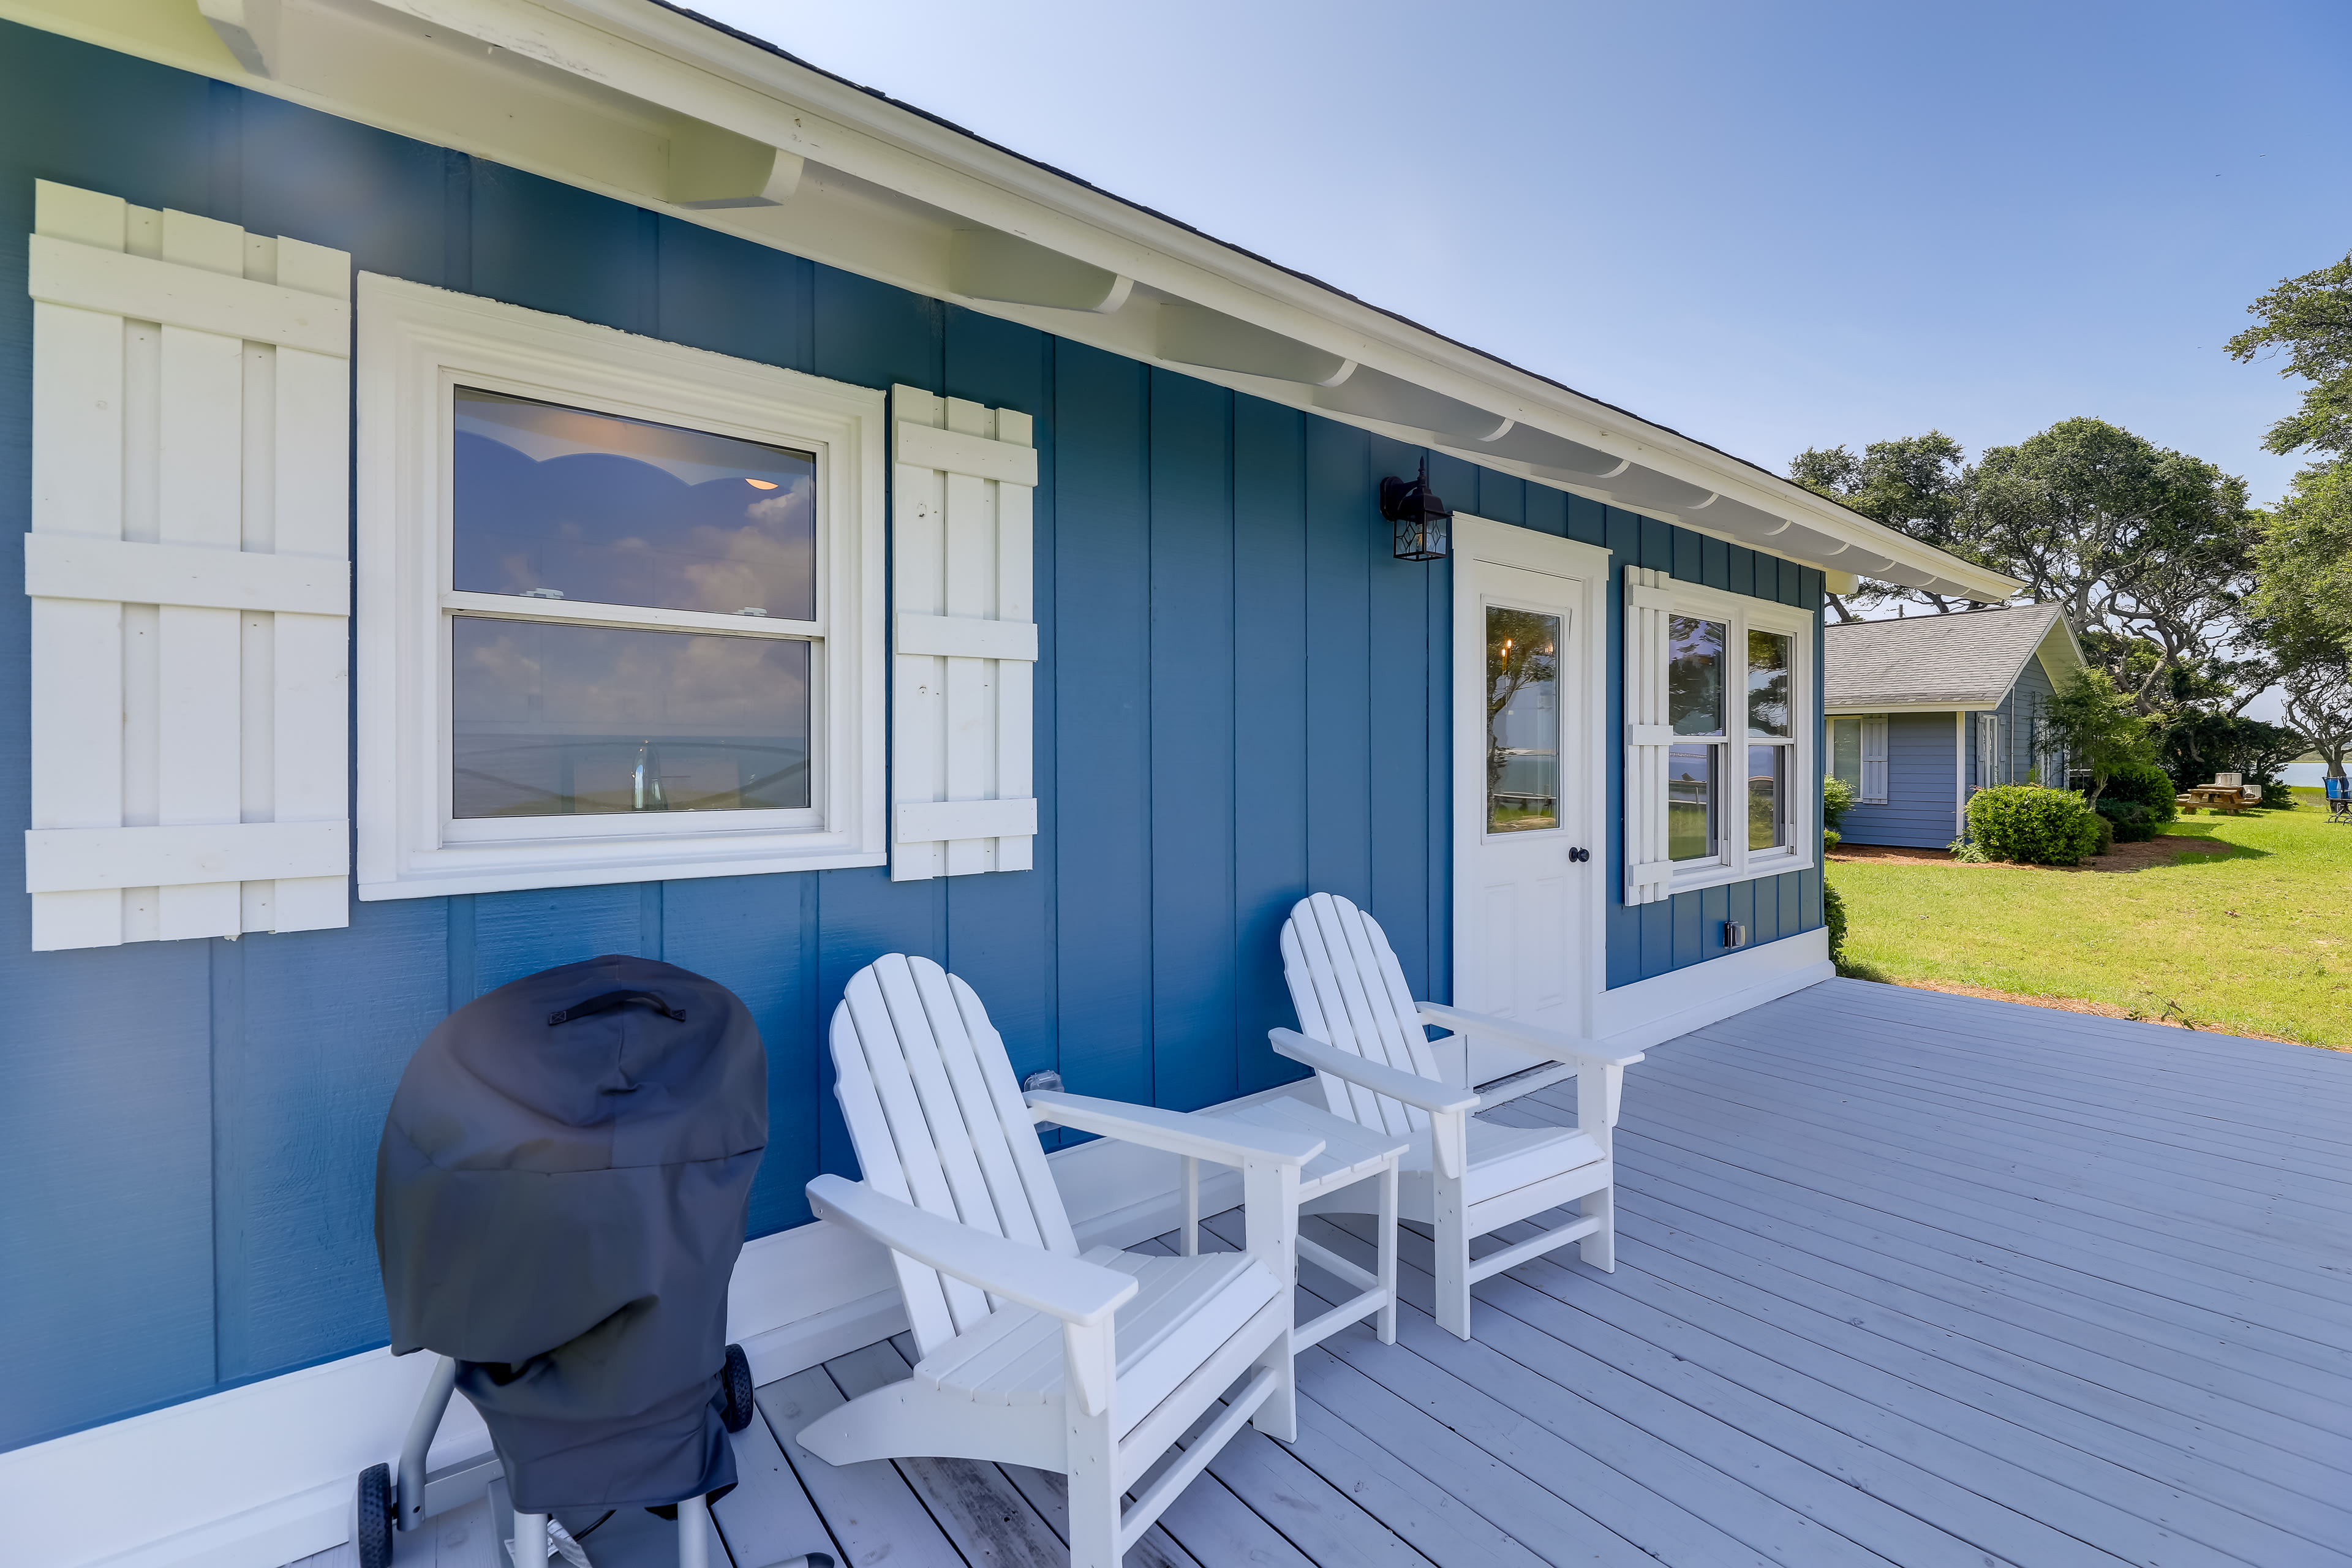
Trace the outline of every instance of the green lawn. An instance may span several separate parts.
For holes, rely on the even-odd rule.
[[[2204,813],[2168,826],[2168,836],[2228,843],[2229,854],[2189,852],[2129,875],[2020,867],[1840,862],[1828,868],[1849,909],[1848,972],[1864,979],[1955,983],[2025,994],[2108,1003],[2142,1016],[2184,1018],[2194,1026],[2352,1048],[2352,826],[2327,826],[2320,791],[2297,791],[2298,807],[2220,818]]]

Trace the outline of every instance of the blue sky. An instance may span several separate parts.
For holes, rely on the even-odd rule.
[[[2081,414],[2104,417],[2248,478],[2258,502],[2276,498],[2296,464],[2260,451],[2261,432],[2294,401],[2272,365],[2239,366],[2220,351],[2256,293],[2352,250],[2352,6],[2342,4],[1337,4],[1197,0],[1171,7],[1005,0],[985,7],[909,0],[699,0],[698,8],[803,57],[1477,346],[1776,469],[1808,444],[1860,443],[1941,426],[1975,452]]]

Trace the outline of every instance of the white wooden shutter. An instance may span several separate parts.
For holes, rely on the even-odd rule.
[[[1666,792],[1668,749],[1674,739],[1669,710],[1667,671],[1668,622],[1673,604],[1666,572],[1628,566],[1625,573],[1624,647],[1624,709],[1626,733],[1624,776],[1624,902],[1633,905],[1663,900],[1670,896],[1673,868],[1669,854]]]
[[[232,225],[39,181],[27,278],[35,304],[32,528],[24,543],[31,618],[31,816],[26,861],[35,950],[347,926],[348,464],[349,256],[298,240],[250,236]]]
[[[1887,718],[1884,715],[1867,715],[1860,720],[1861,772],[1858,801],[1865,804],[1883,805],[1888,802]]]
[[[1033,500],[1038,474],[1030,416],[898,385],[893,388],[893,564],[892,878],[899,880],[1031,868],[1037,816],[1033,780],[1033,679],[1038,643],[1034,616]]]
[[[1993,788],[2000,781],[1998,777],[1999,737],[1997,714],[1979,713],[1977,724],[1977,788]]]

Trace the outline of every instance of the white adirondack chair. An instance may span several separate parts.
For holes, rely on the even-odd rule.
[[[1643,1054],[1600,1052],[1575,1037],[1412,999],[1397,959],[1377,921],[1345,899],[1319,892],[1297,902],[1281,933],[1286,979],[1305,1034],[1276,1028],[1270,1037],[1276,1051],[1316,1068],[1329,1110],[1366,1126],[1411,1135],[1413,1142],[1400,1168],[1400,1216],[1434,1232],[1437,1322],[1460,1338],[1470,1336],[1470,1292],[1474,1282],[1576,1241],[1587,1264],[1613,1272],[1613,1168],[1610,1147],[1624,1068]],[[1423,1025],[1486,1037],[1576,1069],[1578,1124],[1575,1128],[1517,1128],[1477,1121],[1469,1115],[1482,1101],[1467,1086],[1444,1083]],[[1581,1215],[1473,1261],[1470,1240],[1578,1199]],[[1305,1212],[1370,1212],[1361,1195],[1345,1192],[1307,1202]]]
[[[892,953],[853,976],[831,1025],[837,1093],[866,1177],[861,1184],[822,1175],[806,1187],[814,1211],[890,1248],[920,1359],[910,1377],[857,1397],[800,1431],[799,1442],[831,1464],[925,1455],[1015,1463],[1067,1474],[1071,1559],[1076,1568],[1118,1568],[1122,1554],[1246,1421],[1285,1442],[1297,1439],[1296,1391],[1290,1354],[1297,1180],[1323,1144],[1307,1135],[1060,1093],[1022,1094],[1000,1037],[971,987],[928,960]],[[1081,1254],[1034,1126],[1043,1120],[1244,1171],[1247,1251],[1160,1258],[1098,1247]],[[1239,1381],[1227,1407],[1180,1454],[1168,1450]]]

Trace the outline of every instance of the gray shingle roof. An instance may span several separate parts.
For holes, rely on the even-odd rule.
[[[1824,705],[1831,709],[1918,706],[1993,706],[2000,702],[2034,653],[2055,628],[2071,664],[2074,656],[2071,637],[2059,626],[2060,606],[2039,604],[1954,614],[1835,624],[1824,627]]]

